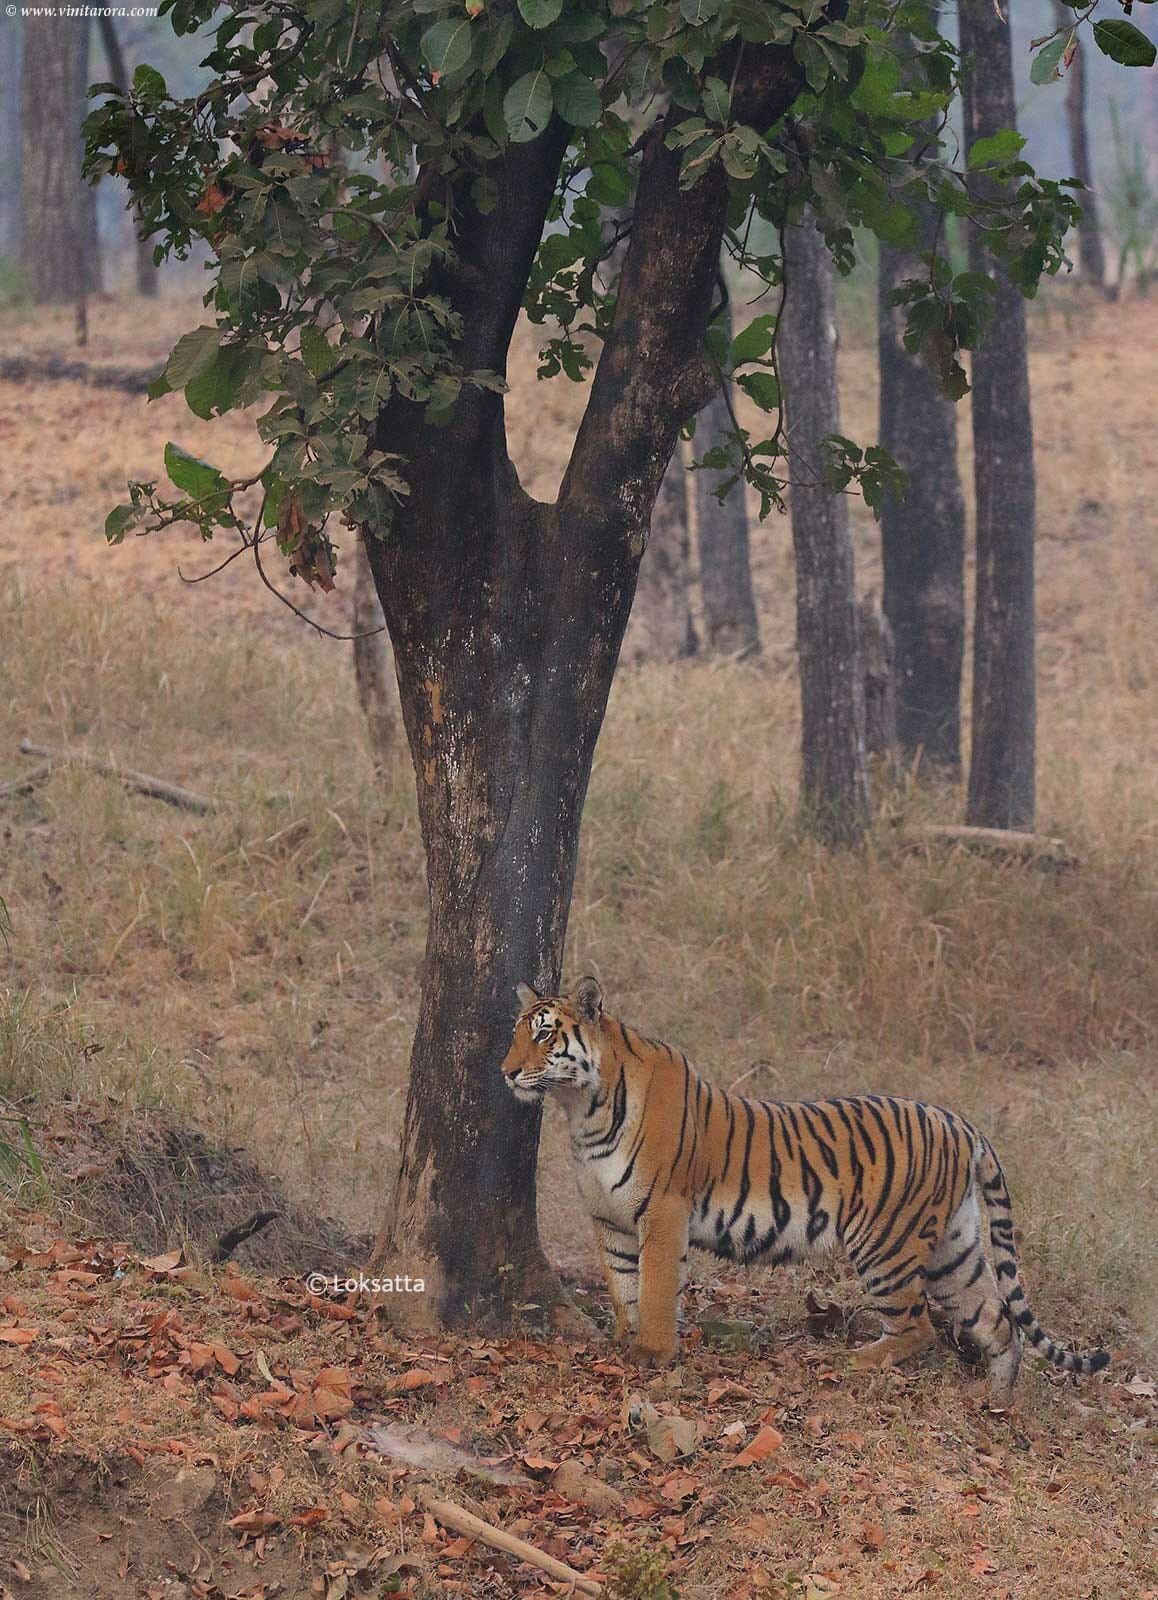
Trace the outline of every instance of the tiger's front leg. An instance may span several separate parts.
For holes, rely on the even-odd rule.
[[[593,1220],[597,1246],[615,1317],[613,1338],[616,1344],[624,1344],[639,1325],[639,1242],[636,1234],[597,1218]]]
[[[648,1210],[640,1221],[639,1288],[639,1311],[638,1334],[628,1353],[639,1363],[667,1365],[676,1353],[678,1301],[682,1287],[688,1247],[689,1212],[686,1200],[666,1199]]]

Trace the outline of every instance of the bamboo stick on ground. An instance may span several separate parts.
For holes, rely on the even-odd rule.
[[[602,1591],[598,1583],[582,1575],[562,1562],[513,1535],[484,1521],[465,1509],[422,1490],[417,1493],[418,1500],[443,1526],[469,1538],[474,1538],[537,1567],[557,1579],[571,1584],[577,1594],[599,1596]]]

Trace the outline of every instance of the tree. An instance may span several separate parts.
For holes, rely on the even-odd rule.
[[[957,466],[956,407],[928,363],[905,349],[903,319],[892,297],[899,284],[921,273],[921,255],[934,250],[944,221],[934,204],[918,200],[916,249],[883,243],[880,251],[878,281],[879,441],[907,473],[905,493],[886,492],[881,512],[884,612],[892,633],[896,679],[896,733],[903,755],[955,778],[960,770],[960,699],[965,627],[964,563],[966,510]]]
[[[356,686],[360,705],[365,716],[373,761],[380,776],[388,772],[397,755],[399,729],[388,637],[373,575],[363,540],[355,535],[353,554],[354,571],[353,638],[353,657]]]
[[[78,302],[101,286],[94,191],[81,180],[82,141],[80,131],[88,89],[89,23],[88,19],[27,15],[22,22],[23,54],[21,97],[22,269],[32,299],[42,303]]]
[[[20,248],[20,143],[20,34],[18,29],[10,26],[0,30],[0,144],[8,154],[0,179],[0,256],[14,260],[18,257]]]
[[[145,226],[178,255],[205,242],[216,270],[212,322],[180,339],[154,392],[180,389],[202,417],[269,400],[259,427],[272,452],[257,476],[234,480],[171,443],[164,461],[176,493],[139,481],[106,521],[110,540],[184,521],[241,540],[264,580],[274,542],[296,577],[330,580],[332,518],[362,529],[392,644],[427,856],[430,919],[399,1174],[375,1255],[426,1279],[425,1312],[446,1320],[562,1295],[537,1242],[534,1177],[539,1115],[510,1099],[497,1068],[509,1037],[517,981],[550,991],[558,984],[584,793],[656,497],[679,433],[728,375],[771,420],[765,439],[740,429],[724,453],[769,510],[785,485],[771,314],[758,313],[729,341],[715,304],[720,253],[774,283],[780,260],[748,246],[751,217],[778,225],[811,200],[842,263],[851,259],[854,224],[892,232],[908,209],[892,190],[914,186],[968,212],[964,175],[930,159],[916,173],[894,148],[913,111],[886,84],[896,10],[875,0],[845,21],[730,0],[616,0],[613,20],[600,0],[390,1],[380,8],[336,7],[328,0],[272,0],[259,22],[239,3],[217,12],[211,84],[192,100],[172,96],[159,72],[138,68],[128,98],[112,94],[89,120],[89,173],[127,175]],[[519,311],[556,329],[541,346],[543,375],[581,377],[598,349],[587,404],[556,501],[542,504],[525,493],[507,451],[503,408],[508,349]],[[990,242],[1020,282],[1057,268],[1073,208],[1061,190],[1029,175],[1002,205]],[[937,259],[908,294],[914,337],[952,359],[957,328],[988,287]],[[860,485],[874,505],[891,473],[883,454],[837,439],[827,453],[833,486]],[[932,37],[921,57],[931,107],[947,107],[953,91],[952,46]],[[216,0],[175,0],[172,23],[186,33],[210,21]],[[607,209],[632,206],[622,264],[604,273],[620,242],[606,233]],[[643,112],[638,134],[616,108],[624,97]],[[339,165],[326,155],[334,138],[356,159]],[[248,491],[261,494],[256,517],[244,515]]]
[[[973,826],[1031,829],[1034,823],[1036,711],[1034,586],[1035,484],[1025,301],[1017,286],[999,272],[988,335],[972,356],[972,405],[976,518],[976,577],[971,750],[966,819]],[[1010,28],[991,0],[963,0],[959,13],[962,51],[971,63],[963,93],[966,140],[971,162],[982,143],[1016,127]],[[1002,196],[1002,180],[978,174],[973,180],[978,200],[996,203]],[[981,228],[973,228],[969,255],[975,271],[984,269],[985,241]]]
[[[1088,141],[1086,114],[1086,65],[1084,52],[1079,49],[1075,52],[1067,74],[1065,104],[1072,173],[1084,186],[1081,201],[1082,214],[1078,226],[1078,258],[1082,277],[1103,290],[1105,286],[1105,260],[1099,211]],[[1056,25],[1070,33],[1073,12],[1060,0],[1053,0]]]
[[[837,335],[832,264],[824,241],[810,217],[784,231],[785,306],[780,328],[780,368],[793,473],[791,508],[796,570],[797,646],[801,684],[802,802],[806,813],[821,836],[834,843],[855,841],[869,823],[869,804],[854,562],[846,498],[832,486],[826,471],[824,441],[841,432],[837,385]]]
[[[112,16],[103,10],[97,20],[110,83],[124,96],[127,92],[129,77],[123,51]],[[155,298],[159,291],[157,267],[153,255],[153,248],[148,238],[139,232],[138,220],[134,214],[135,259],[137,292],[144,298]]]
[[[640,566],[635,598],[622,650],[624,661],[674,661],[694,655],[699,647],[691,615],[690,544],[688,522],[687,474],[680,450],[677,446],[662,480],[652,514],[648,542]]]
[[[697,529],[705,649],[709,653],[744,660],[759,655],[761,646],[750,564],[749,531],[744,481],[734,482],[721,499],[720,491],[724,474],[704,467],[694,474]],[[726,378],[698,417],[694,442],[695,451],[702,456],[713,450],[725,450],[733,431],[731,381]],[[726,308],[724,330],[731,343],[731,318]]]

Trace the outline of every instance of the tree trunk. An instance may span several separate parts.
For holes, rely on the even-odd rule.
[[[836,357],[837,346],[832,265],[823,239],[807,215],[802,224],[785,228],[786,297],[779,338],[780,371],[783,384],[792,474],[791,507],[796,566],[797,636],[802,698],[802,799],[805,812],[819,835],[830,843],[852,842],[862,833],[870,818],[858,645],[858,618],[853,555],[846,498],[818,481],[823,468],[822,440],[840,430]]]
[[[1086,40],[1075,55],[1066,75],[1066,112],[1071,161],[1071,176],[1078,178],[1085,187],[1079,197],[1083,215],[1078,227],[1078,257],[1081,276],[1101,289],[1105,289],[1105,257],[1087,133],[1086,114]],[[1072,27],[1075,21],[1074,12],[1059,0],[1054,0],[1054,18],[1056,26]]]
[[[994,269],[998,285],[993,321],[972,361],[977,567],[971,757],[966,818],[969,825],[1033,829],[1035,804],[1035,686],[1034,593],[1035,484],[1024,298],[1000,269]],[[964,121],[968,149],[979,139],[1016,125],[1010,30],[991,0],[964,0],[959,12],[963,55],[973,63],[964,80]],[[994,268],[975,235],[971,240],[971,261],[974,271]],[[978,193],[986,193],[993,180],[975,180]]]
[[[100,278],[94,189],[80,178],[83,144],[80,127],[86,108],[88,80],[89,19],[30,15],[23,20],[22,123],[23,272],[28,289],[37,303],[68,303],[100,289]]]
[[[898,743],[895,656],[895,644],[891,628],[879,605],[866,596],[860,603],[858,622],[865,715],[865,742],[868,755],[890,764],[895,761]]]
[[[634,664],[644,661],[668,662],[693,656],[699,648],[691,613],[690,542],[688,524],[687,475],[681,449],[678,443],[663,478],[652,514],[648,542],[640,566],[634,602],[622,652],[623,661]]]
[[[897,737],[904,756],[954,778],[960,774],[960,704],[965,625],[964,567],[965,505],[958,469],[955,403],[942,393],[933,372],[903,346],[904,310],[887,304],[890,291],[904,278],[919,276],[925,270],[916,253],[881,245],[879,269],[879,440],[910,476],[905,499],[887,493],[882,511],[883,607],[893,634],[896,655]],[[936,219],[931,207],[922,207],[922,250],[932,250]]]
[[[354,669],[359,702],[365,716],[372,755],[377,772],[382,775],[389,771],[397,753],[398,739],[397,693],[394,686],[389,640],[375,582],[362,537],[356,536],[351,557],[354,570],[353,620],[352,624]]]
[[[102,14],[97,20],[105,56],[109,82],[116,86],[123,94],[127,94],[129,86],[129,74],[118,34],[112,17]],[[153,258],[153,244],[147,239],[137,235],[137,214],[131,208],[135,247],[135,267],[137,292],[144,298],[155,298],[158,294],[158,270]]]
[[[20,29],[10,24],[0,30],[0,146],[6,153],[0,173],[0,256],[15,263],[20,253],[21,158],[20,143]]]
[[[761,646],[750,565],[749,530],[744,482],[735,483],[721,504],[715,491],[726,474],[703,469],[694,474],[705,650],[711,654],[746,659],[759,655]],[[693,447],[697,458],[726,441],[734,429],[726,392],[718,390],[699,416]]]
[[[574,546],[555,510],[524,497],[509,467],[488,484],[485,465],[458,460],[477,509],[468,572],[453,572],[443,555],[451,539],[459,552],[462,527],[442,522],[437,483],[413,484],[416,532],[371,546],[370,555],[394,642],[405,725],[415,765],[430,892],[430,921],[399,1174],[392,1207],[372,1259],[426,1279],[425,1303],[402,1309],[449,1323],[498,1314],[537,1296],[560,1307],[559,1292],[539,1246],[534,1185],[540,1109],[515,1103],[498,1071],[517,1014],[516,985],[521,981],[557,993],[584,795],[633,589],[633,562],[570,563],[559,555]],[[601,619],[595,631],[575,627],[582,615]]]

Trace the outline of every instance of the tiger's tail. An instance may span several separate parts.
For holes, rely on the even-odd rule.
[[[979,1135],[974,1162],[976,1173],[988,1212],[993,1259],[999,1288],[1015,1325],[1044,1358],[1060,1369],[1085,1376],[1100,1371],[1109,1365],[1111,1357],[1104,1349],[1081,1355],[1056,1344],[1046,1332],[1030,1307],[1020,1278],[1013,1233],[1012,1210],[1005,1174],[993,1147],[983,1135]]]

